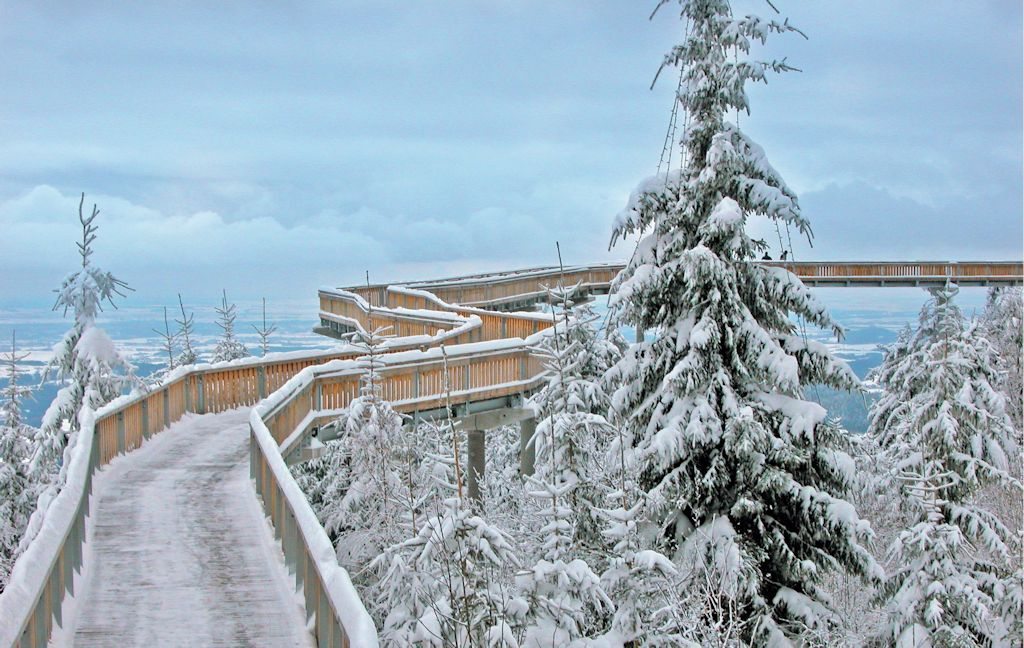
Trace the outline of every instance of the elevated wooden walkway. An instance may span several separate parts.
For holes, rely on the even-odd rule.
[[[62,620],[63,595],[74,592],[83,561],[83,543],[89,525],[105,525],[119,504],[92,501],[92,476],[120,454],[130,452],[189,413],[213,413],[253,406],[248,422],[249,475],[282,550],[291,583],[300,592],[314,640],[320,646],[377,646],[376,631],[345,572],[337,563],[333,547],[289,471],[285,460],[301,450],[314,430],[337,415],[358,393],[360,349],[345,345],[329,352],[276,354],[215,365],[198,365],[174,372],[162,384],[142,394],[122,398],[96,412],[86,412],[68,467],[65,487],[47,509],[39,533],[15,565],[10,584],[0,597],[0,646],[44,647]],[[578,284],[581,293],[606,293],[621,265],[607,264],[566,268],[538,268],[417,283],[320,290],[320,319],[323,331],[333,335],[391,325],[394,337],[384,344],[383,394],[398,410],[416,416],[437,410],[450,401],[464,417],[516,404],[544,382],[543,367],[529,351],[553,326],[551,315],[533,312],[499,312],[532,304],[545,296],[544,286]],[[1021,262],[777,263],[814,286],[932,286],[950,281],[964,285],[1021,285]],[[124,553],[99,569],[116,574],[134,550],[132,536],[98,535],[113,554]],[[226,597],[249,572],[247,567],[224,564],[219,586]],[[90,627],[100,627],[106,615],[92,608],[78,611]],[[302,638],[302,616],[286,634]],[[209,516],[229,515],[229,506],[208,509]],[[130,643],[132,630],[110,627]],[[231,526],[212,519],[208,522],[232,535]]]

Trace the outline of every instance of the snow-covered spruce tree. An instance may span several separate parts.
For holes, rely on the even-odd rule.
[[[226,291],[222,291],[222,305],[215,308],[218,318],[217,325],[222,329],[222,334],[214,350],[213,362],[219,362],[233,360],[250,356],[249,352],[242,342],[235,336],[234,327],[237,316],[237,310],[235,304],[227,302]]]
[[[363,566],[371,558],[401,538],[404,503],[403,461],[396,451],[401,446],[403,419],[381,396],[380,375],[383,364],[378,348],[383,340],[384,328],[361,335],[358,343],[365,351],[359,396],[352,401],[337,422],[341,433],[337,451],[345,457],[348,469],[331,477],[339,481],[338,487],[327,489],[342,496],[338,500],[326,499],[322,517],[325,527],[336,535],[339,556],[345,564]]]
[[[564,490],[561,505],[569,508],[570,544],[585,551],[593,551],[603,545],[599,521],[593,509],[601,504],[599,473],[604,462],[603,451],[610,442],[613,431],[606,418],[610,398],[601,379],[611,366],[621,358],[625,346],[619,338],[600,336],[594,325],[597,318],[588,304],[573,306],[568,297],[576,288],[548,290],[550,300],[562,303],[564,318],[539,345],[530,350],[541,359],[549,376],[548,382],[529,401],[538,414],[535,437],[536,471],[532,484],[538,488],[535,492],[545,503],[543,508],[548,509],[550,493]]]
[[[583,553],[573,540],[576,517],[570,505],[570,497],[577,481],[571,477],[564,481],[543,481],[530,477],[530,495],[540,502],[539,516],[543,524],[539,534],[542,556],[524,571],[518,574],[516,580],[518,591],[526,599],[528,606],[523,623],[525,630],[523,646],[534,648],[550,648],[582,645],[583,638],[599,627],[601,614],[613,607],[599,579],[586,560],[577,556]]]
[[[1019,442],[1022,429],[1022,419],[1024,407],[1024,289],[1017,287],[990,289],[985,310],[981,316],[982,332],[992,345],[997,357],[997,367],[1000,374],[998,385],[1006,396],[1007,410],[1017,429]]]
[[[47,367],[47,377],[55,374],[64,384],[43,416],[41,427],[35,435],[31,469],[37,476],[56,472],[57,462],[66,445],[72,445],[78,430],[78,416],[83,405],[96,409],[117,397],[128,387],[137,383],[132,366],[117,350],[105,331],[96,326],[96,320],[105,302],[116,308],[114,297],[123,297],[127,284],[92,264],[91,258],[98,228],[95,222],[100,210],[94,205],[89,217],[83,212],[84,198],[83,193],[78,210],[83,237],[77,248],[81,257],[81,268],[65,278],[58,290],[54,310],[60,310],[66,315],[70,311],[75,319],[72,327],[54,349],[54,355]]]
[[[891,550],[896,568],[881,591],[890,615],[885,637],[902,645],[1002,645],[1012,627],[1020,628],[1020,609],[1007,609],[1000,604],[1007,600],[1021,601],[1019,575],[1011,573],[1011,534],[1000,520],[973,498],[985,484],[1000,483],[1015,490],[1020,501],[1020,485],[1007,473],[1008,457],[1016,455],[1011,422],[1004,409],[1004,399],[993,385],[998,380],[992,348],[976,326],[968,327],[954,301],[957,290],[949,286],[932,290],[933,297],[922,310],[919,327],[910,340],[886,356],[875,377],[886,393],[872,408],[869,431],[876,438],[891,467],[891,479],[900,486],[905,509],[911,516],[909,527],[900,532]]]
[[[530,647],[574,645],[599,626],[598,617],[612,605],[587,560],[603,544],[594,510],[599,501],[597,474],[601,464],[599,445],[610,436],[610,426],[603,416],[590,411],[601,393],[595,384],[597,376],[583,374],[598,363],[589,357],[596,337],[592,322],[573,318],[567,290],[561,287],[548,291],[551,300],[561,302],[565,319],[556,323],[552,335],[531,351],[542,358],[550,378],[531,402],[539,413],[534,441],[536,449],[536,472],[527,478],[529,494],[538,504],[539,532],[539,554],[533,564],[517,576],[517,586],[530,605],[525,620],[525,645]]]
[[[615,607],[604,633],[595,639],[595,647],[644,646],[673,646],[688,645],[683,636],[686,629],[685,609],[678,604],[681,594],[678,588],[680,573],[668,557],[653,549],[645,548],[648,544],[642,536],[641,529],[651,527],[646,509],[646,500],[638,482],[638,466],[632,430],[626,428],[613,409],[609,413],[614,433],[611,443],[605,448],[604,461],[607,468],[600,474],[608,491],[605,495],[606,508],[597,510],[603,522],[602,534],[608,543],[608,560],[601,577],[602,585]]]
[[[526,605],[511,593],[511,574],[519,565],[509,536],[477,513],[465,497],[457,456],[460,433],[449,423],[421,430],[426,440],[434,439],[439,452],[427,455],[425,465],[428,476],[428,506],[420,516],[413,536],[388,548],[370,565],[381,574],[381,608],[387,612],[381,633],[386,645],[473,648],[477,646],[518,647],[518,620],[523,614]]]
[[[178,357],[177,362],[177,366],[185,366],[194,364],[198,361],[198,357],[192,346],[192,338],[194,326],[194,313],[186,313],[180,292],[178,295],[181,314],[181,320],[174,320],[178,326],[178,330],[177,335],[180,340],[182,349],[181,353]]]
[[[749,110],[744,85],[790,69],[783,60],[762,62],[748,58],[751,43],[794,28],[753,16],[735,18],[725,0],[681,0],[681,16],[688,24],[686,40],[668,54],[664,64],[682,66],[683,79],[677,99],[686,116],[683,168],[640,185],[617,220],[612,241],[633,233],[641,237],[631,260],[613,283],[613,322],[658,332],[654,339],[633,346],[607,377],[619,386],[612,401],[633,441],[640,481],[666,553],[700,558],[725,586],[720,596],[735,600],[736,617],[746,620],[742,642],[784,643],[802,627],[817,625],[830,618],[827,599],[818,584],[826,570],[843,568],[865,577],[880,578],[880,570],[863,544],[871,530],[843,497],[851,479],[851,458],[842,450],[846,433],[826,423],[826,410],[803,399],[805,385],[819,383],[845,389],[857,388],[857,377],[822,345],[799,336],[791,315],[840,334],[841,330],[798,278],[781,268],[764,267],[754,262],[764,245],[749,238],[744,228],[750,216],[762,216],[811,237],[810,223],[801,215],[796,197],[766,159],[763,150],[725,117],[731,111]]]
[[[36,490],[28,471],[28,460],[33,429],[24,423],[21,401],[31,393],[31,389],[19,384],[20,364],[29,354],[18,354],[15,334],[12,332],[11,351],[0,355],[0,360],[6,369],[8,383],[0,392],[0,412],[3,416],[0,426],[0,593],[4,589],[15,559],[20,539],[26,527],[34,505]]]

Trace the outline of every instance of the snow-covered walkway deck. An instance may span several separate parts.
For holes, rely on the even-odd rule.
[[[302,609],[248,475],[248,408],[214,415],[189,415],[130,454],[118,458],[95,477],[91,520],[92,530],[85,557],[86,570],[76,584],[76,595],[63,630],[56,630],[51,645],[141,647],[173,646],[312,646]]]

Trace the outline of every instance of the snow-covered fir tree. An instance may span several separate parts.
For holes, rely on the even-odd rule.
[[[532,497],[540,501],[539,516],[543,524],[539,534],[542,557],[517,575],[517,588],[528,604],[524,619],[525,633],[523,645],[532,648],[554,648],[558,646],[581,646],[584,638],[600,626],[600,616],[613,607],[599,579],[586,560],[580,557],[580,546],[573,540],[577,518],[571,506],[571,495],[578,482],[570,471],[561,471],[562,475],[552,474],[549,478],[565,478],[558,481],[545,481],[529,478]]]
[[[1011,422],[1004,409],[1004,398],[993,385],[998,381],[994,351],[976,325],[968,327],[953,300],[958,290],[949,286],[932,290],[932,297],[922,310],[919,326],[911,338],[890,350],[874,377],[886,392],[871,410],[869,429],[888,459],[891,480],[898,485],[910,523],[895,540],[892,552],[896,568],[881,590],[890,616],[885,638],[901,645],[1002,645],[1012,628],[1020,626],[1020,609],[1001,609],[1004,600],[1021,600],[1019,575],[1010,573],[1013,537],[1003,523],[973,497],[986,484],[998,483],[1012,489],[1020,500],[1020,484],[1007,472],[1011,458],[1018,455]]]
[[[194,313],[186,313],[181,294],[178,294],[181,319],[174,320],[178,327],[177,335],[180,341],[181,347],[181,352],[177,359],[177,366],[186,366],[194,364],[198,361],[198,357],[192,345],[192,339],[194,328]]]
[[[218,317],[217,324],[222,330],[222,334],[214,350],[213,362],[219,362],[233,360],[250,356],[246,347],[235,335],[234,328],[237,315],[237,309],[235,304],[229,303],[226,297],[226,291],[222,291],[222,304],[215,308]]]
[[[533,484],[541,490],[535,491],[548,509],[551,492],[564,491],[560,506],[568,506],[570,519],[565,521],[572,529],[568,539],[574,547],[591,550],[603,545],[599,521],[593,509],[601,504],[599,473],[604,463],[603,451],[611,441],[613,429],[606,419],[610,398],[601,379],[608,369],[621,359],[626,345],[619,334],[601,335],[595,326],[597,318],[589,304],[573,305],[568,296],[576,290],[559,288],[549,290],[549,298],[562,304],[563,318],[532,352],[543,361],[549,379],[529,401],[538,414],[534,441],[536,454]]]
[[[549,298],[562,304],[564,321],[557,322],[552,334],[532,351],[543,360],[550,379],[531,400],[539,415],[534,440],[536,451],[535,475],[527,477],[529,495],[537,502],[540,524],[537,560],[516,578],[519,590],[528,601],[524,645],[530,647],[576,645],[600,625],[599,616],[613,607],[587,559],[603,544],[594,508],[600,504],[598,475],[602,461],[600,449],[611,436],[611,427],[603,416],[593,411],[606,407],[607,400],[598,380],[607,368],[603,366],[590,309],[572,309],[568,296],[576,290],[560,287],[549,291]]]
[[[638,481],[638,464],[632,431],[619,420],[613,409],[609,413],[615,434],[604,451],[605,470],[602,475],[609,490],[605,497],[606,507],[598,511],[603,522],[602,534],[608,543],[608,559],[601,577],[602,585],[615,607],[606,629],[595,641],[595,647],[646,646],[674,646],[689,645],[685,635],[688,626],[693,629],[692,620],[685,618],[685,606],[681,604],[682,591],[679,571],[668,557],[652,548],[642,532],[652,528],[646,506],[647,501]]]
[[[335,423],[339,430],[339,439],[328,443],[324,456],[298,472],[324,476],[310,495],[325,528],[334,539],[342,565],[361,568],[384,548],[402,538],[409,475],[404,474],[409,462],[403,453],[403,418],[380,395],[380,374],[383,364],[378,347],[383,341],[383,328],[361,335],[358,343],[366,353],[359,359],[363,368],[360,391]],[[307,483],[311,480],[300,476],[300,481]]]
[[[12,332],[11,351],[0,355],[0,360],[6,370],[7,384],[0,392],[0,413],[3,417],[0,421],[0,592],[4,589],[15,559],[20,539],[27,525],[35,500],[35,487],[28,470],[28,462],[33,429],[25,423],[22,411],[22,400],[30,395],[32,389],[20,384],[20,364],[29,354],[18,354],[15,333]]]
[[[843,497],[852,478],[852,462],[844,450],[845,432],[827,423],[825,409],[803,399],[804,387],[815,382],[847,390],[858,388],[857,377],[822,345],[800,336],[791,316],[840,334],[841,330],[800,280],[786,270],[755,264],[765,245],[747,236],[746,220],[758,215],[810,237],[810,224],[801,214],[797,198],[767,160],[763,150],[726,117],[733,111],[748,111],[745,83],[764,81],[768,73],[790,70],[786,62],[750,59],[751,43],[765,41],[771,34],[794,31],[787,23],[750,16],[736,18],[726,0],[681,0],[681,17],[687,23],[686,39],[666,56],[665,65],[683,68],[678,103],[685,116],[682,169],[642,183],[616,221],[612,242],[631,233],[641,236],[635,252],[613,284],[612,308],[615,322],[657,332],[655,338],[633,346],[607,377],[619,385],[612,402],[629,431],[648,511],[658,529],[658,546],[691,569],[690,579],[703,578],[712,569],[737,618],[746,620],[740,641],[782,644],[805,628],[829,621],[828,600],[818,584],[827,570],[841,568],[871,579],[882,574],[863,544],[871,530]]]
[[[526,604],[511,591],[511,575],[519,564],[508,534],[486,520],[466,499],[460,468],[460,434],[449,422],[421,429],[421,441],[437,448],[424,461],[427,488],[426,507],[412,530],[412,536],[389,547],[376,558],[371,565],[380,575],[379,608],[384,611],[382,638],[387,646],[426,646],[468,648],[479,646],[519,647],[519,621],[525,614]]]
[[[998,385],[1007,398],[1007,410],[1017,429],[1019,442],[1022,429],[1022,416],[1024,416],[1024,289],[1017,287],[990,288],[985,310],[981,316],[982,332],[992,345],[996,355],[999,374]]]
[[[116,308],[114,297],[123,297],[128,287],[124,282],[93,264],[91,259],[98,228],[95,221],[100,212],[95,205],[88,217],[83,210],[84,198],[82,193],[79,209],[79,219],[82,229],[82,239],[77,245],[81,260],[81,268],[66,277],[58,290],[54,309],[73,316],[73,325],[54,349],[54,355],[47,367],[47,376],[54,376],[65,383],[44,414],[41,427],[35,435],[31,467],[34,473],[41,475],[54,472],[65,445],[72,442],[78,429],[78,416],[83,405],[96,409],[122,394],[127,387],[136,384],[132,365],[122,356],[104,330],[96,327],[96,319],[106,303]]]

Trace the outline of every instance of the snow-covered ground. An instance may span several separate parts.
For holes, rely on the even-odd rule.
[[[62,630],[54,630],[53,646],[314,646],[314,640],[307,631],[303,610],[248,475],[248,409],[242,409],[215,415],[188,415],[134,452],[118,458],[96,475],[85,565]]]

